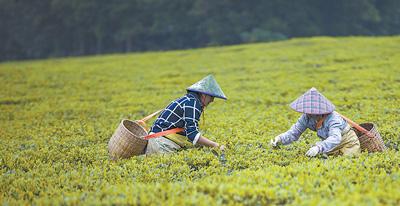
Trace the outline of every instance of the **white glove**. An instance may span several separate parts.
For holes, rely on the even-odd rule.
[[[271,139],[270,143],[272,147],[276,147],[278,144],[279,143],[283,142],[282,141],[280,135],[277,136],[273,139]]]
[[[318,146],[314,146],[312,147],[306,152],[306,156],[313,157],[314,157],[318,154],[320,153],[320,148]]]

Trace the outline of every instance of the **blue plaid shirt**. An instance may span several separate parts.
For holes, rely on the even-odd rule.
[[[155,133],[175,128],[184,128],[184,132],[178,133],[185,136],[194,144],[196,144],[200,136],[198,125],[202,111],[203,111],[201,102],[199,96],[195,93],[190,92],[186,94],[186,95],[171,102],[158,117],[149,131]]]
[[[310,118],[304,113],[298,120],[287,132],[280,134],[281,140],[283,144],[289,144],[294,141],[298,140],[300,136],[307,128],[313,131],[317,131],[318,136],[322,141],[316,143],[317,146],[319,146],[321,152],[325,153],[330,151],[340,144],[342,137],[342,131],[346,130],[348,124],[337,112],[332,112],[327,116],[322,125],[319,129],[316,129],[317,122],[315,118]]]

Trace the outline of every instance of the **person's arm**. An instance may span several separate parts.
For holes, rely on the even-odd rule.
[[[225,146],[224,145],[220,145],[217,143],[203,136],[200,136],[197,142],[197,143],[201,145],[215,148],[219,148],[220,150],[224,150]]]
[[[307,128],[307,122],[308,120],[306,115],[304,113],[293,126],[287,131],[286,132],[279,135],[280,137],[280,143],[281,141],[283,145],[289,144],[294,141],[297,141],[301,135]]]
[[[204,146],[213,147],[219,148],[220,150],[224,150],[224,145],[220,145],[217,143],[201,135],[200,131],[199,133],[198,123],[200,119],[201,113],[200,108],[201,110],[201,105],[194,100],[192,100],[188,102],[183,106],[184,112],[184,116],[183,118],[185,122],[185,129],[187,137],[192,141],[193,145],[199,144]]]

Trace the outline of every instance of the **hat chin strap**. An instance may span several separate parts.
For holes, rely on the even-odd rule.
[[[202,116],[203,121],[202,119],[202,122],[204,128],[205,126],[205,110],[206,106],[204,104],[205,98],[204,94],[200,94],[200,98],[202,106],[202,111],[203,109]]]
[[[205,126],[205,107],[203,107],[202,118],[203,119],[202,121],[203,123],[202,122],[204,128]]]

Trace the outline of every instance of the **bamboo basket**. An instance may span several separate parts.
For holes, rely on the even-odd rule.
[[[359,125],[368,131],[369,131],[370,136],[368,136],[354,128],[353,128],[357,135],[360,142],[361,150],[363,151],[367,150],[369,152],[381,152],[387,149],[383,141],[381,136],[378,131],[376,125],[372,123],[363,123]]]
[[[112,136],[108,144],[109,157],[113,160],[120,159],[129,158],[135,155],[140,155],[145,153],[145,149],[147,145],[147,140],[142,138],[147,135],[146,130],[136,121],[126,120],[122,120],[118,127]]]

